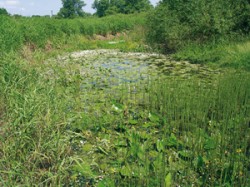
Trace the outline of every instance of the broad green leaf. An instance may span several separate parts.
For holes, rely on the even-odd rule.
[[[176,136],[172,133],[168,140],[167,141],[167,146],[172,147],[177,147],[178,143]]]
[[[206,150],[211,150],[216,148],[216,141],[214,139],[210,138],[209,138],[205,141],[204,148]]]
[[[160,120],[160,119],[157,115],[150,113],[149,113],[148,117],[151,122],[159,122]]]
[[[193,158],[193,154],[192,151],[186,150],[181,151],[177,152],[179,153],[179,157],[184,160],[189,160]]]
[[[79,160],[75,160],[76,164],[73,166],[73,170],[77,173],[81,173],[83,175],[87,177],[93,177],[94,175],[92,172],[90,165],[88,163],[77,161]]]
[[[97,186],[98,187],[115,187],[114,180],[110,179],[105,179],[101,181],[100,181]]]
[[[202,156],[198,156],[197,164],[197,168],[202,168],[204,166],[204,162]]]
[[[165,178],[165,187],[171,187],[172,181],[172,177],[171,173],[168,173]]]
[[[161,140],[157,140],[156,147],[157,147],[157,151],[160,152],[164,150],[164,148],[163,141]]]
[[[125,177],[131,177],[132,176],[132,172],[130,167],[128,166],[123,166],[120,171],[120,174]]]
[[[92,150],[93,145],[89,143],[87,143],[82,146],[82,150],[85,152],[88,152]]]
[[[136,120],[130,119],[129,122],[130,125],[135,125],[139,122]]]

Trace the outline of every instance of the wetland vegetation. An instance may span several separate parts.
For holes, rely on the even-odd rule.
[[[7,16],[0,16],[0,165],[0,186],[94,186],[101,187],[124,186],[243,186],[250,186],[250,78],[249,69],[250,65],[249,18],[249,2],[242,0],[235,4],[230,1],[231,13],[217,13],[224,4],[214,2],[207,7],[202,1],[190,1],[195,13],[199,15],[208,11],[206,19],[196,20],[195,14],[189,15],[187,9],[180,4],[175,6],[169,1],[164,1],[148,13],[130,14],[126,15],[120,14],[100,18],[94,17],[67,19],[61,19],[37,17],[30,18]],[[236,15],[235,10],[244,10],[231,20],[229,15]],[[225,24],[220,23],[222,14]]]

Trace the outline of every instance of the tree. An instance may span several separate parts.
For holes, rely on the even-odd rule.
[[[58,17],[63,18],[69,18],[82,17],[86,14],[85,13],[82,9],[86,4],[85,5],[84,1],[78,0],[62,0],[62,4],[63,6],[60,10],[58,14]]]
[[[130,13],[143,12],[148,10],[152,8],[152,5],[151,5],[149,0],[126,0],[124,13],[128,14]]]
[[[96,9],[96,14],[100,17],[106,16],[105,15],[106,11],[108,10],[111,5],[109,0],[95,0],[92,6],[93,9]]]
[[[0,8],[0,15],[9,15],[9,14],[5,8]]]
[[[96,8],[96,14],[100,17],[112,14],[119,13],[127,14],[141,12],[149,10],[152,6],[149,0],[95,0],[92,6],[95,10]]]

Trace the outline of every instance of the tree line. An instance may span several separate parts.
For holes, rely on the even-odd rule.
[[[100,17],[115,14],[120,13],[125,14],[136,13],[150,10],[152,7],[149,0],[95,0],[92,6],[96,11],[96,14]]]
[[[153,6],[151,4],[149,0],[95,0],[93,4],[92,3],[92,8],[96,10],[95,16],[96,15],[100,17],[119,13],[124,14],[136,13],[150,10]],[[69,18],[82,17],[86,16],[86,14],[83,10],[82,8],[86,5],[84,1],[78,0],[62,0],[62,4],[63,6],[60,10],[58,14],[59,19],[60,18]]]
[[[96,13],[93,14],[99,17],[121,13],[122,14],[126,14],[137,13],[150,10],[153,6],[151,4],[149,0],[95,0],[93,4],[92,3],[92,8],[96,10]],[[85,1],[81,0],[62,0],[62,8],[61,8],[56,16],[58,18],[69,18],[84,17],[90,15],[90,14],[83,11],[83,7],[87,5],[86,4]],[[0,8],[0,15],[9,15],[9,14],[6,9],[2,8]]]

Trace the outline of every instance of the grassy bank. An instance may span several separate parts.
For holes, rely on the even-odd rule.
[[[136,15],[121,15],[111,16],[103,18],[99,18],[91,17],[87,19],[73,19],[63,20],[51,18],[16,18],[12,17],[0,16],[0,21],[1,25],[0,29],[1,33],[0,38],[1,43],[0,45],[1,53],[4,53],[12,51],[17,51],[25,45],[29,45],[33,50],[41,48],[44,49],[55,48],[57,49],[71,41],[68,39],[73,36],[80,36],[91,37],[95,35],[107,36],[108,35],[114,35],[118,33],[125,32],[131,30],[136,26],[145,25],[145,15],[141,14]],[[78,42],[75,38],[75,40],[71,42]]]
[[[226,68],[224,67],[235,69],[243,69],[249,71],[250,69],[250,50],[249,37],[244,36],[243,38],[237,41],[223,42],[210,42],[206,44],[202,44],[200,45],[196,44],[192,44],[188,45],[171,56],[176,59],[179,60],[187,60],[191,62],[191,63],[200,64],[207,64],[212,65],[218,68]]]

